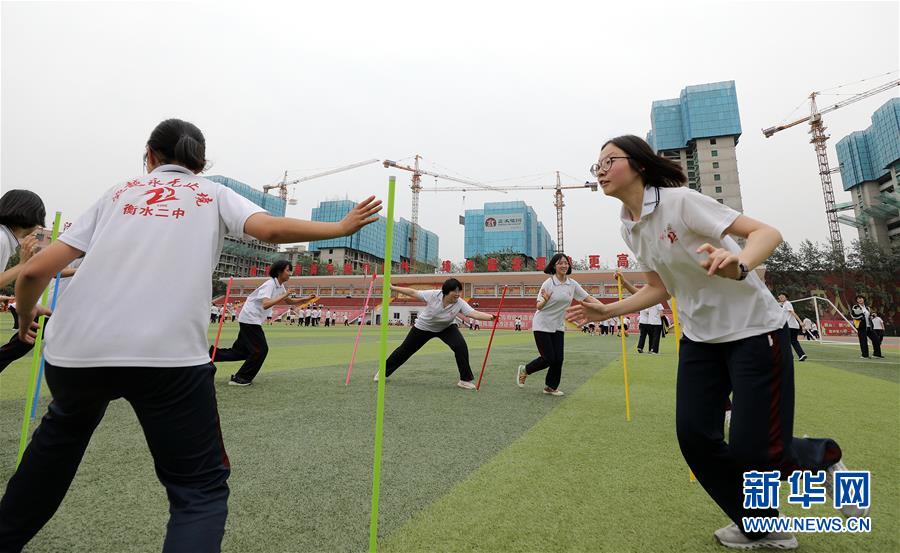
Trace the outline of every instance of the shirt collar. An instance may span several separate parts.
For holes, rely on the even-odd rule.
[[[645,186],[641,214],[638,221],[632,221],[630,215],[624,204],[621,209],[620,216],[622,223],[629,232],[648,215],[652,213],[658,205],[660,200],[660,195],[659,188],[654,186]]]
[[[556,276],[555,274],[550,276],[551,282],[555,285],[570,285],[571,283],[571,278],[567,278],[565,282],[560,281]]]
[[[9,229],[9,228],[4,225],[0,225],[0,229],[2,229],[4,233],[6,238],[9,242],[11,248],[10,251],[14,251],[19,246],[19,242],[16,236]]]
[[[184,167],[174,164],[168,164],[159,166],[153,170],[150,174],[165,172],[177,172],[192,175],[195,173]]]

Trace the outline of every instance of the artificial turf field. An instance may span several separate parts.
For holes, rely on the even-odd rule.
[[[632,420],[626,423],[619,338],[567,333],[561,398],[542,395],[543,375],[532,375],[523,390],[514,385],[515,366],[537,355],[530,333],[497,332],[480,393],[456,388],[457,375],[451,350],[435,339],[387,381],[378,550],[400,552],[722,551],[711,532],[729,522],[697,483],[691,483],[674,435],[675,342],[671,336],[662,340],[661,356],[636,355],[634,336],[628,341]],[[356,328],[302,328],[277,325],[265,328],[271,351],[262,372],[248,389],[225,385],[238,363],[218,365],[218,400],[224,438],[232,465],[230,511],[222,549],[228,552],[366,551],[371,490],[378,328],[365,328],[351,385],[343,386]],[[900,351],[886,350],[887,360],[860,360],[855,347],[804,344],[811,360],[797,364],[795,435],[828,436],[840,441],[848,467],[872,471],[872,534],[798,534],[801,551],[900,552]],[[56,515],[24,551],[112,553],[160,551],[167,518],[167,501],[135,417],[126,402],[116,401],[99,426],[71,488]],[[0,375],[0,482],[4,487],[14,466],[31,358],[13,364]],[[476,377],[490,332],[465,332]],[[805,510],[789,504],[781,512],[798,516],[834,516],[830,505]],[[227,348],[237,333],[237,324],[227,324],[220,343]],[[407,330],[391,328],[389,348],[397,347]],[[39,414],[44,412],[48,398],[44,385]]]

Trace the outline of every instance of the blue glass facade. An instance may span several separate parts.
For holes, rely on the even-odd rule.
[[[877,180],[889,172],[891,167],[900,163],[900,98],[895,97],[888,101],[872,114],[872,125],[865,130],[853,132],[839,141],[836,145],[844,191],[849,190],[863,182]]]
[[[229,188],[263,208],[272,215],[281,217],[285,216],[286,210],[286,202],[279,197],[267,194],[260,190],[255,189],[248,185],[233,179],[227,177],[216,175],[211,176],[205,176],[208,180],[219,183]]]
[[[351,248],[384,259],[385,253],[385,238],[387,218],[380,216],[378,221],[367,226],[351,236],[310,242],[309,251],[315,251],[332,248]],[[439,240],[437,235],[418,226],[417,239],[416,258],[418,262],[434,266],[439,265]],[[357,203],[349,200],[321,202],[318,207],[312,208],[312,221],[335,222],[342,220]],[[409,240],[412,223],[402,218],[394,226],[392,257],[392,262],[399,263],[403,257],[409,259]]]
[[[512,252],[534,258],[551,256],[556,250],[556,245],[532,208],[522,201],[485,203],[483,209],[466,210],[465,215],[464,253],[466,258],[500,252]]]
[[[682,90],[679,98],[656,101],[652,102],[651,115],[651,130],[647,136],[647,141],[656,151],[682,149],[693,139],[723,136],[738,136],[742,133],[734,80],[715,83],[689,86]]]

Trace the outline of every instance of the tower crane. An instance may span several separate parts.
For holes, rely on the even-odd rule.
[[[288,199],[286,187],[310,180],[338,173],[352,169],[379,162],[379,159],[370,159],[368,160],[359,162],[339,167],[314,174],[305,176],[289,181],[287,179],[288,172],[285,171],[282,181],[275,184],[267,185],[262,186],[265,194],[270,190],[275,189],[279,189],[279,197],[290,205],[296,205],[297,201],[294,197]]]
[[[761,130],[766,138],[770,137],[776,133],[808,121],[810,125],[809,133],[811,137],[810,141],[814,146],[818,160],[819,170],[825,203],[832,249],[843,258],[844,252],[842,239],[838,223],[837,211],[835,205],[831,176],[836,171],[830,168],[827,155],[826,142],[829,137],[825,132],[826,128],[822,120],[822,115],[900,85],[900,80],[894,80],[853,96],[820,110],[817,107],[816,97],[822,92],[813,92],[809,94],[810,104],[810,115],[792,122],[768,128]]]
[[[508,191],[539,190],[554,190],[554,207],[556,208],[557,228],[557,252],[564,252],[563,214],[564,201],[562,189],[581,189],[588,188],[592,191],[598,191],[598,183],[586,181],[584,184],[562,184],[559,170],[556,173],[556,185],[532,185],[501,187],[494,188],[491,190]],[[428,189],[427,191],[463,191],[467,192],[474,191],[489,191],[486,189],[477,189],[453,187],[437,187]]]
[[[398,164],[397,162],[389,160],[384,160],[382,165],[386,168],[395,168],[407,171],[412,172],[412,181],[411,185],[412,195],[412,201],[411,224],[409,246],[409,264],[413,271],[415,271],[416,263],[417,231],[419,214],[419,194],[422,190],[421,183],[421,175],[428,175],[433,177],[465,184],[476,187],[476,189],[502,191],[501,189],[493,187],[477,182],[447,175],[430,172],[420,168],[419,163],[421,156],[417,154],[414,157],[414,165],[412,166]]]

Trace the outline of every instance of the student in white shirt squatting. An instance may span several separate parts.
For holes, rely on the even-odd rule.
[[[536,303],[536,310],[532,322],[532,329],[539,356],[525,365],[519,365],[516,372],[516,384],[520,387],[524,387],[527,376],[548,368],[542,393],[557,396],[565,395],[559,387],[564,356],[565,311],[572,303],[573,299],[589,302],[600,302],[588,294],[574,279],[567,277],[573,271],[568,257],[562,253],[556,253],[549,261],[544,269],[545,273],[551,275],[541,286]]]
[[[65,496],[94,431],[111,401],[124,397],[135,411],[154,461],[156,475],[167,491],[170,515],[162,552],[219,552],[226,522],[230,466],[220,433],[212,364],[207,351],[208,310],[212,297],[211,276],[220,255],[225,235],[240,237],[249,236],[268,243],[292,243],[350,235],[376,219],[381,204],[371,197],[355,207],[342,222],[324,223],[270,216],[261,208],[226,187],[197,175],[206,167],[204,136],[195,125],[171,118],[155,127],[145,147],[148,175],[132,177],[110,188],[58,240],[34,256],[21,271],[16,289],[21,327],[18,338],[32,344],[36,335],[31,323],[40,308],[37,298],[57,272],[84,253],[84,260],[45,328],[45,376],[53,398],[0,502],[0,552],[18,552],[49,521]],[[136,312],[149,315],[138,324],[125,324]],[[73,550],[74,544],[56,544],[59,550]],[[101,521],[83,520],[84,529]]]
[[[271,264],[269,270],[269,278],[249,295],[238,317],[239,333],[231,348],[217,349],[215,361],[220,362],[244,361],[238,372],[230,377],[228,384],[236,386],[249,386],[261,369],[268,353],[268,347],[262,327],[263,321],[271,317],[274,306],[280,304],[294,305],[312,299],[310,298],[291,298],[289,292],[285,290],[284,284],[291,276],[292,266],[288,260],[278,260]],[[209,348],[210,356],[213,348]]]
[[[494,315],[477,311],[461,298],[462,285],[456,278],[450,278],[444,282],[441,289],[425,291],[391,285],[391,291],[424,301],[427,305],[417,316],[413,326],[402,343],[389,357],[386,362],[386,376],[388,377],[401,366],[415,353],[433,338],[438,338],[450,347],[454,353],[459,374],[458,388],[475,390],[474,376],[469,363],[469,355],[467,345],[455,322],[457,315],[461,314],[471,318],[486,321],[494,321]],[[373,380],[378,381],[378,371]]]
[[[798,356],[798,360],[802,362],[806,360],[807,356],[799,342],[800,327],[802,322],[793,309],[791,302],[787,298],[786,294],[780,293],[778,296],[778,302],[784,311],[788,313],[788,319],[787,324],[789,329],[791,345]]]
[[[687,178],[678,164],[655,154],[645,141],[635,136],[620,136],[605,143],[592,170],[605,194],[621,201],[622,237],[646,270],[648,283],[629,298],[609,304],[585,303],[569,308],[569,320],[599,320],[642,309],[676,297],[684,336],[681,341],[676,392],[676,432],[683,456],[707,493],[734,523],[713,533],[722,545],[742,549],[760,547],[796,548],[798,542],[791,533],[746,533],[741,525],[744,516],[778,517],[777,509],[744,509],[743,504],[743,472],[753,470],[779,470],[784,480],[795,470],[828,471],[827,491],[831,492],[834,470],[846,470],[840,462],[842,451],[832,439],[793,438],[794,380],[787,315],[752,269],[764,261],[782,240],[779,232],[683,185]],[[733,392],[733,410],[728,443],[723,438],[724,414],[729,392]],[[866,516],[861,509],[843,507],[845,516]],[[747,239],[743,251],[729,234]]]

